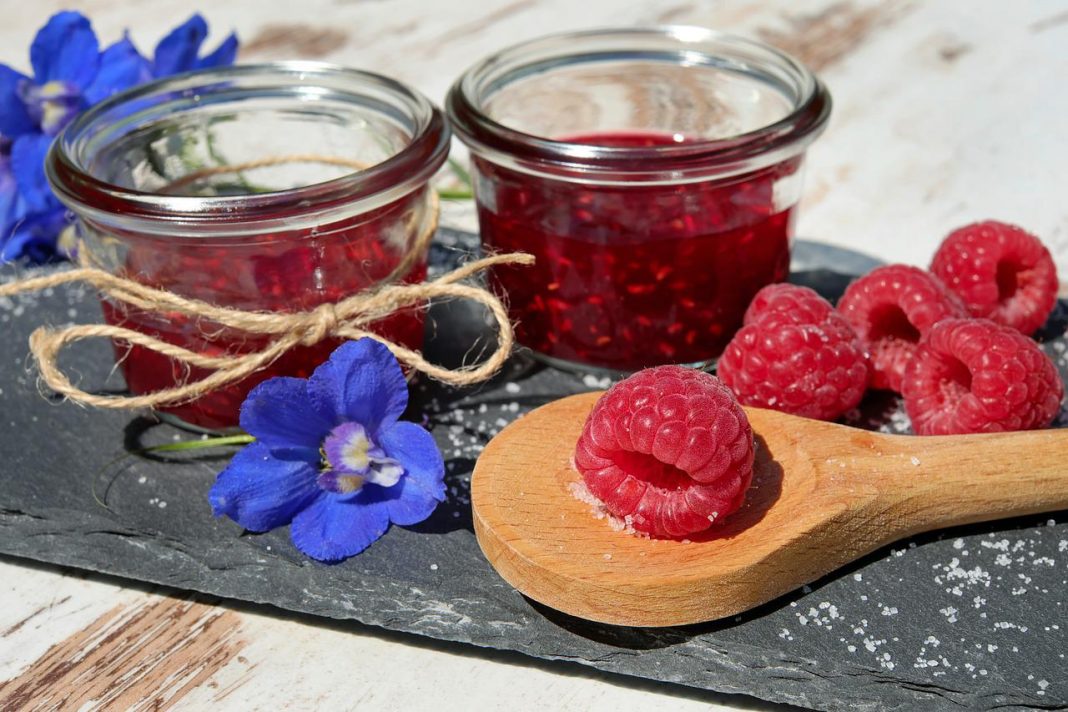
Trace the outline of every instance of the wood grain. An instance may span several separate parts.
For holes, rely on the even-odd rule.
[[[14,635],[21,630],[24,626],[32,621],[42,614],[50,610],[55,606],[63,604],[70,600],[70,595],[38,607],[30,613],[24,616],[0,632],[0,639],[4,639]]]
[[[248,61],[252,58],[259,59],[320,59],[344,47],[350,38],[345,32],[333,27],[318,27],[304,23],[280,24],[267,24],[253,37],[241,46],[242,61]]]
[[[814,71],[822,71],[845,58],[855,49],[861,46],[871,34],[879,28],[887,26],[897,19],[907,8],[897,1],[883,3],[869,7],[860,7],[850,2],[840,2],[832,4],[815,13],[786,16],[786,29],[761,28],[756,32],[760,38],[798,58]]]
[[[245,644],[239,635],[239,619],[235,613],[189,600],[162,598],[131,606],[116,606],[70,637],[55,644],[16,677],[0,684],[0,710],[23,710],[81,709],[88,705],[105,709],[140,710],[145,709],[162,710],[171,708],[191,691],[205,682],[239,653]]]
[[[504,429],[486,448],[476,465],[471,483],[475,531],[485,555],[505,580],[533,599],[566,613],[599,622],[635,626],[668,626],[713,620],[743,612],[814,580],[892,541],[935,528],[1068,508],[1068,430],[929,438],[885,435],[758,409],[747,409],[757,443],[754,481],[745,506],[718,527],[689,541],[647,539],[616,530],[575,497],[571,486],[581,480],[570,460],[583,424],[599,393],[576,395],[544,406]]]

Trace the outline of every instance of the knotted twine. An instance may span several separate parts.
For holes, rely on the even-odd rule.
[[[401,363],[449,385],[464,386],[487,380],[503,366],[514,346],[514,332],[502,301],[485,288],[461,282],[496,265],[530,265],[535,257],[525,253],[498,254],[475,260],[430,281],[414,284],[390,283],[406,274],[424,256],[438,224],[439,205],[436,193],[431,189],[431,218],[388,278],[378,285],[333,303],[325,303],[305,312],[244,311],[182,296],[168,290],[152,287],[92,265],[89,251],[81,246],[78,268],[46,276],[27,278],[0,286],[0,298],[80,282],[89,284],[110,299],[149,313],[176,312],[270,340],[261,350],[216,356],[199,353],[136,330],[109,324],[71,325],[63,328],[37,327],[28,340],[42,379],[53,391],[79,403],[100,408],[119,409],[157,408],[185,403],[239,381],[263,369],[293,347],[314,345],[327,339],[351,340],[368,337],[383,343]],[[496,349],[480,364],[450,369],[428,362],[422,354],[367,330],[366,326],[400,310],[421,305],[434,298],[468,299],[486,306],[496,323],[498,334]],[[106,338],[140,346],[187,365],[212,372],[201,379],[141,395],[105,395],[89,393],[75,385],[58,366],[59,353],[74,342],[96,338]],[[358,163],[315,156],[292,156],[246,164],[207,169],[181,179],[181,186],[206,176],[292,162],[325,162],[360,168]]]

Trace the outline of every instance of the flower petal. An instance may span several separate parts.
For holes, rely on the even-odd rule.
[[[378,442],[388,456],[398,461],[404,466],[406,473],[397,486],[401,488],[399,496],[385,500],[391,521],[399,525],[408,525],[418,523],[428,518],[439,502],[445,500],[444,463],[442,455],[430,433],[416,423],[399,422],[379,433]]]
[[[27,110],[19,90],[20,85],[30,81],[26,76],[12,69],[6,65],[0,63],[0,133],[9,138],[14,138],[18,136],[35,130],[35,125]]]
[[[214,51],[200,59],[196,63],[196,68],[207,68],[214,67],[229,66],[233,64],[236,58],[239,44],[236,34],[231,33]]]
[[[403,413],[408,403],[408,388],[398,362],[386,347],[374,339],[365,338],[345,343],[333,352],[328,360],[314,371],[308,382],[308,393],[320,412],[333,412],[339,421],[354,421],[364,426],[374,439],[377,432],[392,425]]]
[[[16,222],[22,217],[25,210],[25,205],[21,198],[15,178],[11,172],[9,163],[6,157],[0,157],[0,244],[9,236]]]
[[[11,224],[9,234],[0,235],[0,262],[7,262],[27,258],[31,263],[41,264],[53,261],[57,256],[57,239],[68,224],[67,211],[60,207],[49,211],[21,216]]]
[[[275,458],[265,444],[256,441],[237,453],[226,468],[220,473],[208,496],[215,516],[226,515],[250,531],[263,532],[287,524],[322,492],[316,485],[316,469],[310,462]]]
[[[146,81],[152,78],[149,62],[140,54],[127,35],[123,39],[109,46],[100,56],[99,70],[94,80],[84,91],[84,95],[89,104],[94,104],[116,93]]]
[[[301,552],[319,561],[334,562],[353,556],[363,551],[386,532],[389,526],[389,516],[384,504],[378,502],[366,503],[358,499],[341,499],[325,493],[293,518],[291,529],[291,538],[294,544]]]
[[[41,134],[25,134],[14,140],[11,153],[11,170],[28,211],[33,212],[47,212],[60,206],[59,202],[53,195],[45,175],[44,163],[53,138]]]
[[[67,11],[54,14],[37,34],[30,48],[30,57],[35,76],[35,84],[42,85],[54,81],[69,81],[83,89],[91,84],[98,70],[99,56],[99,46],[97,38],[88,19],[79,13]]]
[[[247,396],[240,409],[240,426],[270,448],[306,448],[311,450],[317,459],[320,446],[329,433],[333,424],[319,413],[310,400],[307,389],[308,380],[288,377],[275,377],[260,383]]]
[[[155,77],[161,77],[194,69],[196,65],[198,52],[208,33],[207,21],[197,12],[184,23],[175,28],[159,42],[154,52],[153,73]]]

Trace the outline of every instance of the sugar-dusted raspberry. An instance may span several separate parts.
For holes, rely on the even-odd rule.
[[[785,283],[779,283],[766,286],[756,293],[744,314],[744,324],[748,325],[770,313],[787,314],[797,323],[817,324],[823,322],[830,315],[834,313],[834,308],[829,302],[812,289],[797,285]]]
[[[1048,250],[1037,237],[1015,226],[994,221],[986,221],[963,227],[949,234],[936,252],[930,270],[963,300],[971,315],[986,318],[1030,335],[1042,326],[1055,306],[1058,287],[1056,267]]]
[[[857,405],[863,397],[869,378],[869,365],[865,348],[847,322],[830,304],[811,289],[789,285],[776,285],[760,291],[747,311],[745,323],[726,348],[718,363],[718,375],[743,404],[773,409],[810,418],[833,420]]]
[[[846,290],[837,307],[866,346],[871,357],[872,373],[871,388],[899,391],[904,372],[922,335],[942,319],[968,316],[963,303],[936,277],[916,267],[896,264],[879,267],[851,283]]]
[[[920,342],[904,378],[902,390],[908,415],[917,434],[932,435],[1023,430],[1042,428],[1050,424],[1058,412],[1064,393],[1064,386],[1053,363],[1034,341],[1014,330],[985,319],[947,319],[933,326]]]
[[[711,374],[678,366],[664,366],[643,370],[613,386],[596,402],[577,443],[574,461],[590,493],[602,503],[609,513],[629,523],[634,530],[656,536],[682,537],[705,530],[740,507],[751,481],[754,453],[752,432],[747,417],[730,390]]]

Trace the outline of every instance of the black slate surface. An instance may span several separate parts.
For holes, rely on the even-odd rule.
[[[228,455],[202,452],[179,458],[118,457],[130,449],[193,436],[148,419],[56,402],[40,395],[26,355],[26,337],[35,324],[98,319],[96,299],[84,290],[69,289],[35,297],[0,300],[0,515],[0,552],[334,618],[348,619],[427,636],[580,663],[615,672],[827,710],[1068,709],[1068,512],[934,533],[906,541],[746,615],[714,624],[664,629],[628,629],[584,622],[531,603],[499,579],[481,556],[471,530],[468,482],[474,459],[490,437],[523,412],[565,394],[606,387],[608,379],[559,373],[518,356],[496,382],[462,395],[425,384],[415,388],[412,417],[425,417],[446,456],[450,497],[427,522],[409,529],[394,528],[362,556],[329,567],[303,558],[289,543],[287,530],[252,536],[228,520],[213,520],[204,495]],[[802,242],[795,253],[796,279],[833,293],[872,263],[863,256]],[[452,346],[482,332],[482,318],[455,304],[433,310],[431,352],[444,362],[458,357]],[[88,383],[121,389],[107,345],[85,347],[69,361]],[[872,402],[857,419],[890,431],[907,427],[894,402]],[[1044,346],[1068,377],[1063,303]],[[436,263],[450,262],[470,241],[465,235],[444,233],[433,254]]]

